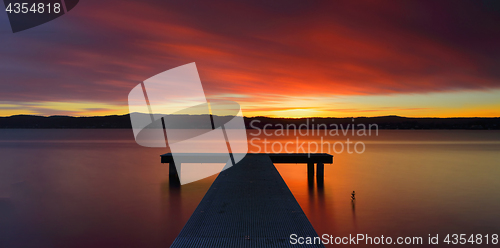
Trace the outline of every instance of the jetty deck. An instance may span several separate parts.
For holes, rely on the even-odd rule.
[[[290,234],[296,234],[300,237],[317,237],[317,234],[288,187],[273,164],[272,156],[268,154],[248,154],[245,158],[235,165],[220,173],[174,242],[171,247],[254,247],[325,247],[321,244],[311,245],[294,245],[290,243]],[[332,161],[331,155],[326,154],[322,156],[316,156],[315,161],[319,163]],[[161,161],[168,164],[171,159],[171,154],[164,154]],[[300,163],[312,163],[313,160],[301,160]],[[288,156],[282,161],[287,161],[292,157]],[[297,156],[304,158],[303,154]]]

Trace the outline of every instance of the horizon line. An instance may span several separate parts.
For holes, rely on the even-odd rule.
[[[393,117],[413,119],[491,119],[500,118],[500,116],[494,117],[433,117],[429,116],[423,117],[412,117],[396,115],[382,115],[380,116],[363,116],[341,117],[336,117],[332,116],[328,117],[290,117],[256,116],[242,116],[245,118],[259,118],[282,119],[325,119],[334,118],[338,119],[361,118],[372,118]],[[15,115],[5,116],[0,116],[0,118],[7,118],[23,116],[38,117],[50,118],[51,117],[61,117],[80,118],[84,118],[107,117],[114,117],[114,116],[118,117],[130,115],[130,113],[125,114],[104,115],[88,116],[82,116],[60,115],[47,115],[49,116],[41,115],[19,114]],[[208,114],[201,114],[197,115],[191,115],[196,116],[206,115]]]

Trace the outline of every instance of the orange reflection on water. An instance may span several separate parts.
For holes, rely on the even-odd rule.
[[[161,164],[159,155],[166,150],[140,147],[134,142],[131,130],[0,130],[0,183],[8,183],[10,197],[0,199],[0,230],[6,230],[6,241],[18,246],[26,246],[27,241],[54,247],[129,247],[169,247],[189,218],[216,176],[208,178],[176,188],[169,185],[168,165]],[[340,236],[359,233],[389,236],[422,236],[452,233],[500,233],[500,181],[498,177],[500,173],[500,131],[395,131],[381,130],[379,137],[362,137],[367,149],[363,154],[334,153],[334,164],[325,164],[325,178],[323,187],[308,183],[306,164],[276,164],[277,168],[317,232]],[[297,137],[269,137],[270,141],[291,142]],[[350,193],[356,190],[356,203],[351,202]],[[307,141],[318,141],[318,136],[303,138]],[[342,140],[346,137],[325,137],[331,140]]]

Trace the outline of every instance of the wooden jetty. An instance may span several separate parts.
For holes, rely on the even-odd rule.
[[[212,185],[174,242],[171,247],[259,247],[325,247],[321,244],[311,245],[297,245],[291,244],[290,234],[295,234],[299,237],[317,237],[317,234],[291,192],[273,164],[274,163],[306,163],[308,167],[309,178],[314,175],[314,164],[317,164],[317,178],[323,178],[324,163],[333,163],[333,156],[328,154],[276,154],[248,154],[239,163],[221,172]],[[199,163],[203,158],[206,163],[220,162],[217,155],[201,156],[190,156],[186,155],[186,162]],[[171,167],[175,171],[171,154],[161,155],[162,163],[170,163]]]

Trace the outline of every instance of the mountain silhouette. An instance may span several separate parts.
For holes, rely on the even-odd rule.
[[[377,124],[379,129],[496,129],[500,129],[500,118],[414,118],[395,116],[382,116],[380,117],[335,118],[334,117],[322,118],[282,118],[260,117],[245,117],[245,125],[247,129],[258,128],[263,129],[266,124],[268,129],[277,128],[276,124],[287,125],[295,125],[301,128],[324,128],[325,124],[328,128],[332,124],[342,125],[353,124],[357,127],[358,124]],[[33,129],[39,128],[44,129],[73,128],[79,129],[84,128],[123,128],[127,129],[131,128],[130,115],[125,115],[98,116],[88,117],[54,116],[16,115],[8,117],[0,117],[0,129],[13,128],[18,129],[22,128]],[[202,117],[195,115],[189,115],[192,125],[186,126],[169,126],[169,128],[189,129],[202,128],[197,125],[197,119]],[[219,116],[222,119],[231,117]]]

